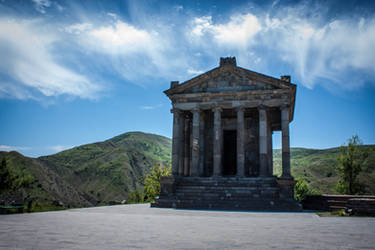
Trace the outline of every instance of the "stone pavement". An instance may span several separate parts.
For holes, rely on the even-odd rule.
[[[26,214],[0,215],[0,249],[267,249],[271,248],[280,249],[375,249],[375,218],[341,217],[319,217],[313,213],[237,212],[220,211],[182,210],[151,208],[149,204],[140,204],[66,210],[62,211]]]

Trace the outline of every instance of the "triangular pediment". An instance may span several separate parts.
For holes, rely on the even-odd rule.
[[[217,92],[235,92],[246,91],[290,89],[292,84],[278,79],[245,69],[239,67],[228,65],[230,66],[225,66],[219,67],[200,75],[192,79],[177,85],[164,92],[168,95],[194,93]]]

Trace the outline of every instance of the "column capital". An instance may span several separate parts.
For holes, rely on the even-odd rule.
[[[214,112],[222,112],[222,108],[219,106],[213,106],[212,109]]]
[[[240,106],[235,107],[235,109],[237,112],[240,111],[244,111],[245,110],[245,106],[244,105],[240,105]]]
[[[268,110],[269,108],[269,107],[263,104],[261,104],[257,106],[257,109],[260,110]]]
[[[283,104],[280,106],[280,110],[289,109],[290,107],[290,105],[288,104]]]
[[[191,110],[193,113],[198,112],[202,111],[201,110],[201,108],[200,107],[196,107]]]
[[[289,108],[287,107],[283,107],[285,108],[281,108],[281,118],[282,122],[284,120],[288,121],[289,124]]]

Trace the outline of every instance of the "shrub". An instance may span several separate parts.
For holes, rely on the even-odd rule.
[[[131,192],[130,193],[128,197],[127,203],[130,204],[139,203],[143,203],[144,201],[144,196],[143,192],[137,189]]]
[[[299,202],[302,202],[305,198],[308,195],[317,194],[317,192],[313,190],[309,187],[307,183],[304,179],[299,179],[301,180],[298,180],[294,188],[294,195],[295,199]]]
[[[160,178],[163,176],[169,176],[171,173],[171,167],[167,167],[163,165],[156,165],[152,168],[151,173],[147,174],[147,175],[144,182],[144,189],[146,200],[147,202],[151,202],[154,201],[155,197],[159,195],[160,193]]]

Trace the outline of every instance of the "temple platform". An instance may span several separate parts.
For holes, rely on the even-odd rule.
[[[301,205],[293,199],[293,189],[295,182],[293,179],[279,179],[275,177],[254,178],[248,177],[243,178],[231,177],[175,177],[171,176],[162,178],[161,183],[161,193],[159,197],[155,202],[150,205],[154,207],[197,209],[234,210],[278,211],[302,211]]]

